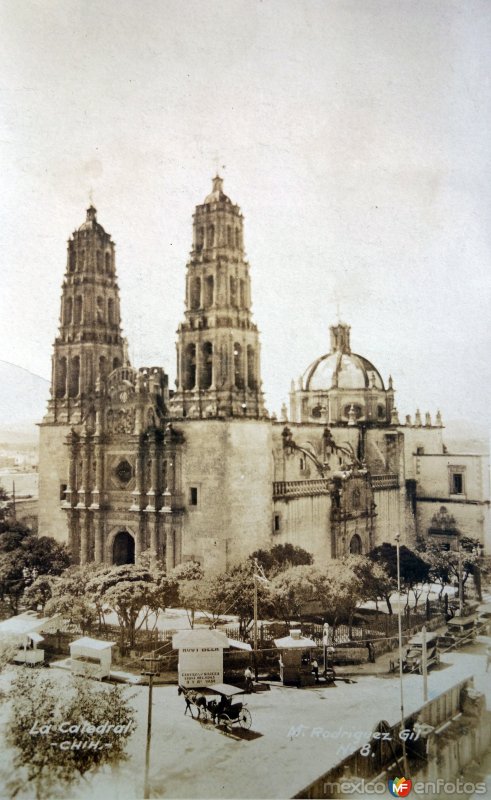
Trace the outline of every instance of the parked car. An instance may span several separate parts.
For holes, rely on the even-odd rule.
[[[473,642],[476,636],[476,622],[478,617],[476,613],[465,616],[456,616],[449,620],[447,624],[447,632],[443,638],[447,646],[453,646],[458,647],[462,645],[469,644]]]
[[[420,633],[411,638],[408,643],[408,648],[403,659],[403,671],[408,672],[417,672],[421,674],[423,670],[423,635]],[[426,659],[427,669],[439,664],[440,660],[438,649],[438,635],[429,632],[426,636]]]

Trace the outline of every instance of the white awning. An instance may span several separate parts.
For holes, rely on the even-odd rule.
[[[172,640],[172,645],[174,649],[189,648],[201,648],[214,647],[229,648],[229,640],[225,634],[215,629],[191,629],[180,631],[173,635]]]
[[[28,633],[27,636],[31,641],[37,644],[43,641],[44,641],[44,637],[39,634],[35,632],[33,633]]]
[[[89,637],[83,637],[79,639],[70,643],[69,647],[77,646],[97,650],[102,650],[107,649],[115,645],[117,642],[110,642],[101,640],[93,639]]]
[[[275,639],[274,642],[277,648],[282,649],[306,649],[310,648],[317,647],[316,642],[306,637],[297,637],[287,636],[280,639]]]
[[[249,651],[253,650],[252,649],[251,645],[245,642],[232,639],[228,638],[228,642],[230,647],[243,650]]]

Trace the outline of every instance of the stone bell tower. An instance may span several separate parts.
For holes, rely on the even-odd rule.
[[[249,265],[245,258],[243,238],[243,219],[240,209],[223,193],[223,180],[217,175],[213,180],[213,189],[202,204],[197,206],[193,219],[193,242],[190,260],[187,265],[186,280],[185,320],[178,327],[176,391],[171,401],[171,416],[188,418],[235,417],[263,418],[267,416],[261,385],[259,335],[251,314],[251,294]]]
[[[119,290],[116,278],[114,245],[110,236],[97,221],[95,208],[90,205],[85,221],[68,242],[66,270],[63,278],[59,332],[54,343],[51,386],[47,412],[40,426],[39,491],[39,534],[57,537],[60,541],[67,541],[67,522],[63,509],[70,487],[69,449],[65,443],[73,428],[92,417],[91,425],[95,417],[96,393],[112,371],[127,364],[125,342],[121,333]]]
[[[116,280],[114,243],[97,220],[95,207],[90,206],[85,221],[68,242],[66,271],[63,279],[59,333],[55,340],[52,367],[51,397],[44,422],[77,424],[81,421],[93,398],[98,381],[103,381],[111,371],[123,365],[125,359],[125,342],[121,333],[119,290]]]

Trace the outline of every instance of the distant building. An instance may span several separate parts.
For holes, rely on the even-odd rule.
[[[321,562],[350,552],[363,553],[401,531],[407,544],[434,534],[433,516],[446,506],[460,531],[489,544],[489,497],[485,457],[451,456],[445,452],[440,414],[433,423],[427,414],[401,424],[395,406],[392,379],[386,384],[369,360],[351,352],[350,327],[341,322],[331,328],[331,351],[314,362],[290,391],[290,413],[283,407],[281,423],[268,416],[262,391],[259,334],[251,315],[250,269],[245,257],[242,214],[224,193],[221,178],[215,177],[211,194],[197,207],[193,219],[193,244],[186,272],[185,316],[177,331],[177,377],[175,389],[169,389],[167,376],[161,367],[132,368],[122,334],[113,242],[89,207],[86,221],[69,239],[66,271],[62,287],[60,329],[54,345],[51,393],[46,416],[40,426],[39,531],[69,543],[75,563],[129,563],[146,550],[158,554],[170,568],[191,558],[221,570],[257,549],[284,541],[303,546]]]

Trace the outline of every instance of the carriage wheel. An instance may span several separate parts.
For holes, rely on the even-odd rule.
[[[230,717],[226,714],[223,714],[218,717],[217,723],[218,725],[222,724],[226,727],[228,731],[232,730],[233,723]]]
[[[250,729],[252,723],[252,719],[250,711],[246,708],[242,708],[242,709],[239,713],[238,719],[240,727],[244,729]]]

